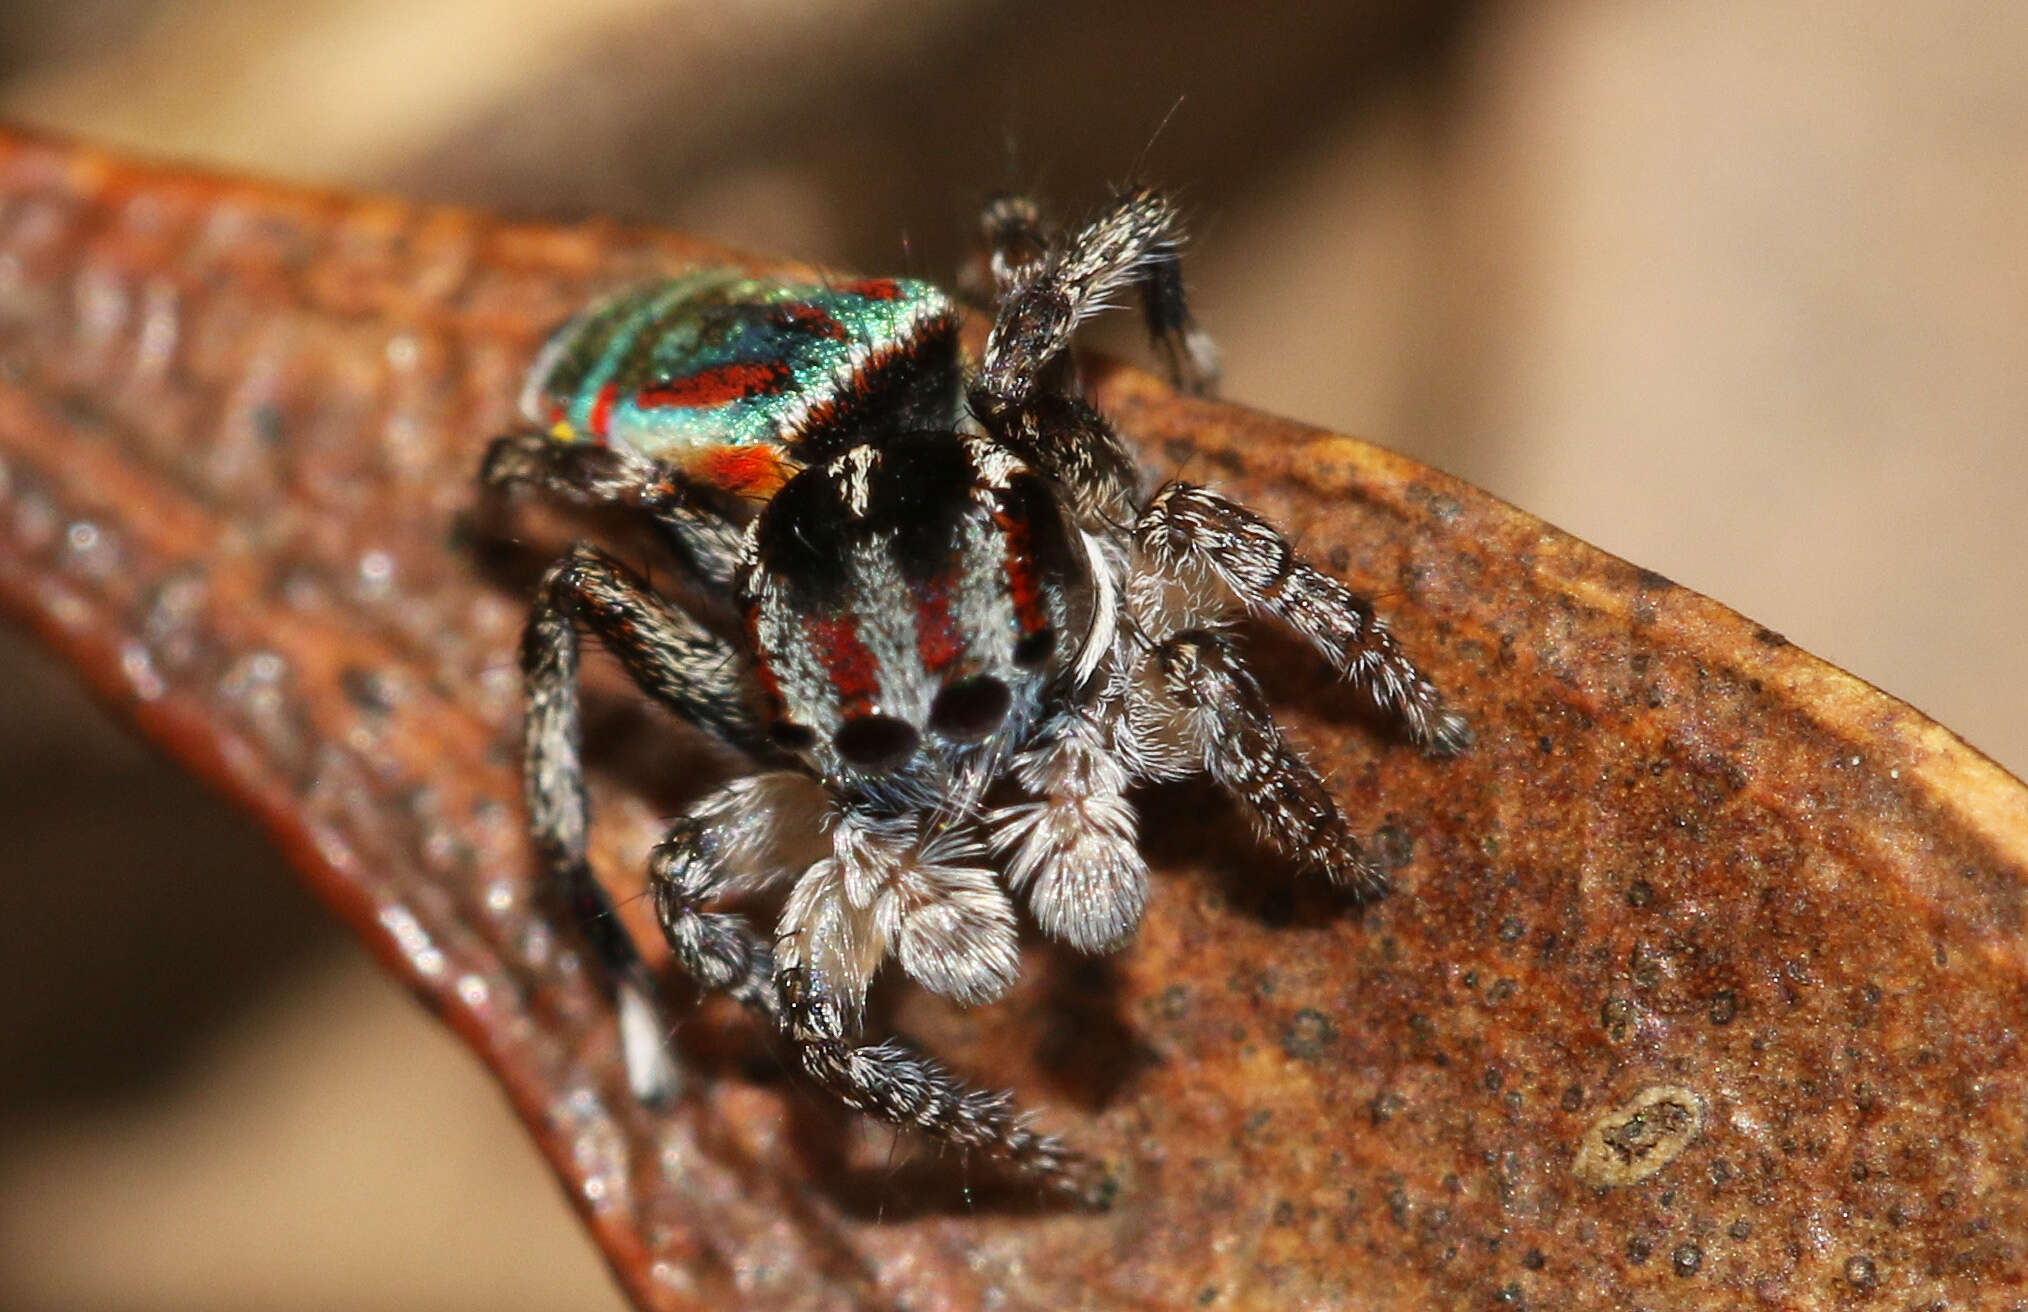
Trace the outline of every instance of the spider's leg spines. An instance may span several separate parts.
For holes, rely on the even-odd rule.
[[[649,881],[658,921],[677,961],[702,991],[724,993],[771,1020],[780,1014],[773,983],[773,959],[768,943],[741,915],[703,912],[701,908],[719,893],[726,872],[708,856],[704,828],[689,817],[679,820],[649,858]]]
[[[1145,320],[1179,387],[1198,394],[1209,391],[1217,379],[1216,351],[1191,318],[1180,272],[1180,221],[1172,203],[1153,189],[1128,190],[1103,213],[1040,259],[1006,270],[1000,305],[978,373],[978,391],[1017,405],[1044,389],[1047,368],[1064,353],[1081,322],[1111,305],[1113,293],[1132,284],[1140,289]]]
[[[901,1127],[921,1130],[940,1141],[977,1151],[1089,1206],[1101,1206],[1111,1197],[1111,1182],[1096,1162],[1068,1149],[1055,1137],[1038,1134],[1016,1113],[1011,1094],[972,1089],[938,1063],[894,1041],[860,1046],[845,1012],[806,971],[794,968],[782,971],[777,983],[786,1006],[784,1032],[805,1075],[852,1109]]]
[[[724,993],[769,1019],[779,1018],[779,1003],[772,981],[775,969],[773,948],[741,915],[702,910],[722,896],[759,891],[799,874],[822,848],[817,820],[822,804],[817,782],[798,772],[776,771],[736,778],[695,803],[687,815],[676,821],[650,855],[647,874],[658,921],[679,964],[703,991]]]
[[[1385,875],[1370,861],[1322,779],[1286,741],[1259,687],[1244,666],[1229,635],[1193,629],[1172,636],[1154,653],[1163,687],[1184,737],[1198,748],[1204,768],[1243,808],[1262,837],[1287,857],[1326,876],[1332,883],[1375,895],[1386,888]]]
[[[1160,569],[1176,575],[1208,574],[1218,579],[1247,610],[1282,623],[1312,646],[1348,680],[1370,694],[1383,710],[1398,719],[1414,742],[1437,754],[1455,753],[1470,741],[1468,724],[1394,639],[1368,602],[1300,557],[1280,531],[1252,511],[1205,488],[1174,481],[1157,492],[1134,530],[1144,554]]]
[[[523,635],[520,658],[526,692],[523,781],[531,831],[547,873],[547,883],[584,934],[620,1002],[630,1085],[651,1100],[668,1094],[673,1070],[657,1045],[646,1045],[643,1035],[662,1031],[654,1010],[655,984],[586,858],[588,811],[581,751],[580,624],[617,655],[637,683],[683,717],[724,737],[756,733],[745,712],[744,667],[729,647],[659,597],[607,555],[580,543],[547,571]]]
[[[545,612],[584,627],[619,660],[635,684],[682,718],[743,749],[765,755],[770,751],[749,684],[750,659],[653,591],[649,583],[606,552],[579,542],[546,575],[537,605],[539,615]]]
[[[561,442],[538,432],[524,430],[495,438],[481,463],[481,487],[501,491],[530,486],[570,504],[592,507],[626,507],[640,510],[662,533],[681,561],[712,587],[728,587],[738,566],[743,529],[724,509],[666,465],[647,461],[625,450],[577,442]]]

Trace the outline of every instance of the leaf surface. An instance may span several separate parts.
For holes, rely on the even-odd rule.
[[[1452,479],[1372,446],[1231,406],[1183,400],[1131,370],[1101,369],[1096,392],[1158,470],[1217,485],[1293,530],[1312,559],[1367,592],[1475,725],[1475,748],[1433,761],[1392,740],[1298,648],[1262,633],[1252,648],[1278,710],[1394,870],[1393,895],[1352,908],[1271,862],[1211,791],[1177,786],[1140,797],[1157,882],[1146,928],[1117,958],[1088,962],[1034,943],[1013,996],[969,1013],[896,988],[884,1006],[892,1025],[985,1083],[1015,1088],[1046,1126],[1113,1161],[1123,1188],[1109,1214],[1059,1213],[800,1091],[741,1016],[710,1003],[684,1022],[687,1096],[661,1114],[628,1101],[611,1018],[574,945],[537,902],[518,803],[514,647],[528,583],[573,526],[526,507],[501,520],[478,511],[471,474],[487,438],[508,425],[521,371],[546,332],[598,289],[732,255],[685,239],[597,223],[563,228],[156,168],[33,137],[0,136],[0,598],[143,731],[257,815],[314,889],[493,1070],[629,1293],[641,1307],[1684,1306],[1968,1303],[2022,1290],[2028,1243],[2028,1007],[2022,934],[2028,791],[1944,728],[1719,605],[1591,548]],[[614,886],[632,890],[659,823],[734,763],[635,699],[608,670],[592,696],[597,857]],[[644,943],[660,943],[638,900],[626,910]]]

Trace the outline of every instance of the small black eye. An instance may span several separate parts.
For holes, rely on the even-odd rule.
[[[847,722],[835,734],[834,743],[839,753],[852,765],[867,771],[885,771],[901,764],[914,754],[919,742],[919,733],[906,722],[890,716],[868,715]]]
[[[1014,646],[1012,656],[1014,663],[1025,669],[1036,669],[1045,664],[1053,653],[1057,642],[1057,634],[1055,628],[1042,628],[1019,639]]]
[[[990,735],[1003,722],[1011,703],[1011,694],[1006,684],[988,675],[963,680],[944,688],[933,701],[929,718],[930,726],[942,735],[962,741],[978,741]]]
[[[776,744],[787,750],[798,751],[808,748],[815,742],[816,733],[808,727],[788,720],[777,720],[770,727],[770,735]]]

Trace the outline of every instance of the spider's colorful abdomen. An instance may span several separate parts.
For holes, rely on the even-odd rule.
[[[707,270],[621,292],[593,304],[554,333],[532,368],[520,403],[524,416],[559,442],[614,446],[677,466],[698,483],[765,499],[802,466],[838,449],[872,426],[891,431],[950,427],[958,406],[957,314],[947,295],[928,283],[888,278],[805,285],[757,277],[730,270]]]

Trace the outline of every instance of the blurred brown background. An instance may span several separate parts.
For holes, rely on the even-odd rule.
[[[1600,545],[1720,599],[1932,713],[2019,773],[2028,772],[2028,566],[2020,549],[2028,500],[2028,6],[1951,3],[1292,3],[1188,9],[1168,4],[578,0],[70,0],[0,6],[0,116],[204,162],[531,213],[617,212],[772,252],[870,270],[946,274],[967,247],[980,194],[1018,184],[1076,212],[1134,170],[1179,190],[1196,222],[1190,266],[1201,317],[1225,347],[1231,398],[1386,442],[1462,475]],[[0,1184],[0,1306],[15,1308],[550,1308],[618,1305],[562,1202],[473,1063],[343,941],[244,823],[121,736],[19,638],[0,642]]]

